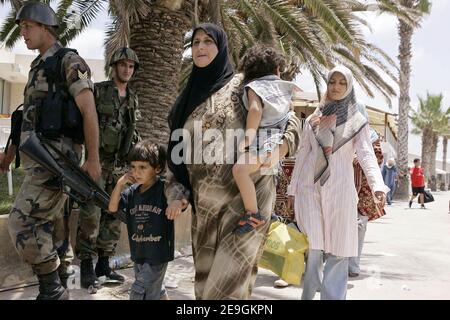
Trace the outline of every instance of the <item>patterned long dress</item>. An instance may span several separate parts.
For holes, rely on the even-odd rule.
[[[258,260],[261,254],[269,225],[269,222],[259,229],[242,235],[232,234],[233,230],[244,213],[244,206],[238,189],[232,175],[233,162],[220,163],[224,159],[233,159],[236,153],[237,147],[227,149],[223,152],[210,152],[215,143],[220,144],[220,137],[213,139],[204,135],[203,140],[212,140],[206,142],[202,141],[201,135],[205,134],[207,129],[217,129],[217,133],[226,141],[227,133],[234,133],[230,129],[245,129],[245,117],[239,94],[239,86],[242,80],[242,75],[238,74],[226,85],[195,110],[186,121],[184,129],[191,136],[185,140],[191,141],[192,150],[187,153],[192,156],[192,164],[187,164],[196,210],[192,222],[192,242],[195,270],[195,295],[197,299],[246,299],[250,296],[256,277]],[[269,219],[274,206],[276,194],[274,176],[262,176],[257,172],[253,177],[257,193],[258,205],[262,214]],[[285,137],[289,147],[289,155],[296,151],[299,139],[300,121],[294,116],[289,122]]]
[[[358,160],[354,158],[353,165],[355,181],[355,185],[358,195],[358,200],[357,209],[360,214],[368,217],[370,222],[371,221],[378,219],[386,214],[385,210],[376,205],[375,201],[375,197],[372,191],[362,168]],[[383,162],[383,155],[381,147],[381,142],[379,138],[376,141],[372,143],[375,156],[376,156],[379,167]]]

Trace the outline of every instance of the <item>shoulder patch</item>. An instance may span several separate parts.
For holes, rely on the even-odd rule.
[[[89,71],[81,72],[78,68],[77,72],[78,74],[78,78],[82,80],[87,80],[89,79],[88,72]]]

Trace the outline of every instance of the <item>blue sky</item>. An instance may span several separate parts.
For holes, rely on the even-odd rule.
[[[450,0],[432,0],[433,7],[430,15],[424,19],[421,28],[415,31],[412,41],[413,55],[410,93],[411,99],[411,106],[416,110],[418,105],[418,95],[425,97],[428,91],[435,94],[443,93],[444,97],[443,107],[450,107],[450,43],[449,39],[450,25]],[[367,39],[385,51],[395,60],[398,54],[398,46],[399,42],[396,19],[387,15],[366,14],[363,15],[372,27],[372,32],[366,29],[365,32]],[[69,45],[79,51],[80,55],[86,58],[103,59],[103,48],[104,32],[107,19],[106,9],[97,19],[91,27]],[[382,96],[378,95],[373,99],[366,96],[361,90],[357,90],[358,99],[367,104],[383,109],[389,110]],[[409,141],[409,153],[421,154],[421,140],[419,136],[411,135]],[[312,79],[305,74],[296,78],[299,84],[305,91],[315,91]],[[9,11],[9,5],[0,5],[0,26]],[[30,54],[21,40],[12,52]],[[391,112],[398,113],[398,98],[394,98]],[[442,143],[438,145],[438,159],[442,159]]]

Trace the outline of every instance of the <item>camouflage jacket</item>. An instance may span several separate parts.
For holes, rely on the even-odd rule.
[[[122,100],[119,96],[119,91],[114,82],[111,80],[94,84],[95,88],[94,93],[99,122],[100,140],[99,139],[100,151],[100,160],[104,169],[112,169],[124,166],[126,162],[126,157],[131,148],[132,144],[138,139],[136,131],[136,114],[138,110],[138,98],[135,92],[127,85],[127,95]]]
[[[31,64],[31,68],[29,72],[28,81],[24,90],[24,98],[23,117],[21,138],[21,142],[25,141],[31,132],[36,129],[36,108],[38,101],[46,97],[49,90],[48,82],[44,75],[43,65],[45,60],[49,57],[53,56],[62,46],[58,41],[41,56],[40,54]],[[66,78],[66,84],[70,95],[76,97],[82,90],[87,89],[93,90],[94,86],[90,79],[91,75],[91,71],[85,61],[78,55],[74,52],[69,52],[63,57],[61,65],[64,69],[64,73]],[[81,150],[81,145],[75,145],[71,139],[62,137],[57,141],[53,142],[58,146],[60,150],[64,151],[65,149],[75,151],[79,154]],[[40,166],[22,153],[21,154],[23,168],[26,169]]]

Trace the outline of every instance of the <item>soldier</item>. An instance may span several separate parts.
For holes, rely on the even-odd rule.
[[[20,143],[24,142],[32,133],[36,132],[75,161],[79,161],[83,142],[85,143],[87,158],[82,167],[93,179],[99,179],[101,172],[98,151],[98,140],[99,130],[89,66],[74,50],[63,48],[57,37],[58,22],[54,11],[48,5],[37,2],[28,2],[17,12],[16,23],[20,25],[20,32],[28,49],[39,51],[39,55],[32,63],[24,93],[24,102],[23,117],[20,136]],[[25,154],[21,154],[23,168],[25,172],[24,180],[9,216],[9,233],[20,256],[31,266],[39,281],[39,294],[36,299],[69,299],[69,294],[62,284],[59,274],[65,274],[64,265],[60,263],[57,248],[64,242],[66,233],[60,230],[65,227],[62,222],[63,206],[67,198],[62,192],[51,173],[29,158]],[[57,162],[59,156],[53,154]]]
[[[111,193],[118,179],[125,171],[126,157],[131,147],[133,140],[138,140],[135,132],[138,103],[137,95],[130,87],[128,83],[139,66],[139,59],[133,50],[129,48],[122,48],[114,52],[109,64],[113,70],[112,80],[95,84],[95,101],[99,119],[100,141],[100,158],[102,169],[102,177],[98,183],[109,193]],[[92,286],[99,287],[98,277],[105,275],[107,279],[123,283],[124,277],[111,270],[109,263],[109,257],[114,255],[116,246],[120,236],[121,223],[113,216],[90,204],[82,204],[80,210],[79,223],[75,251],[77,256],[81,261],[81,286],[85,288]],[[97,255],[98,258],[94,274],[93,260]]]

